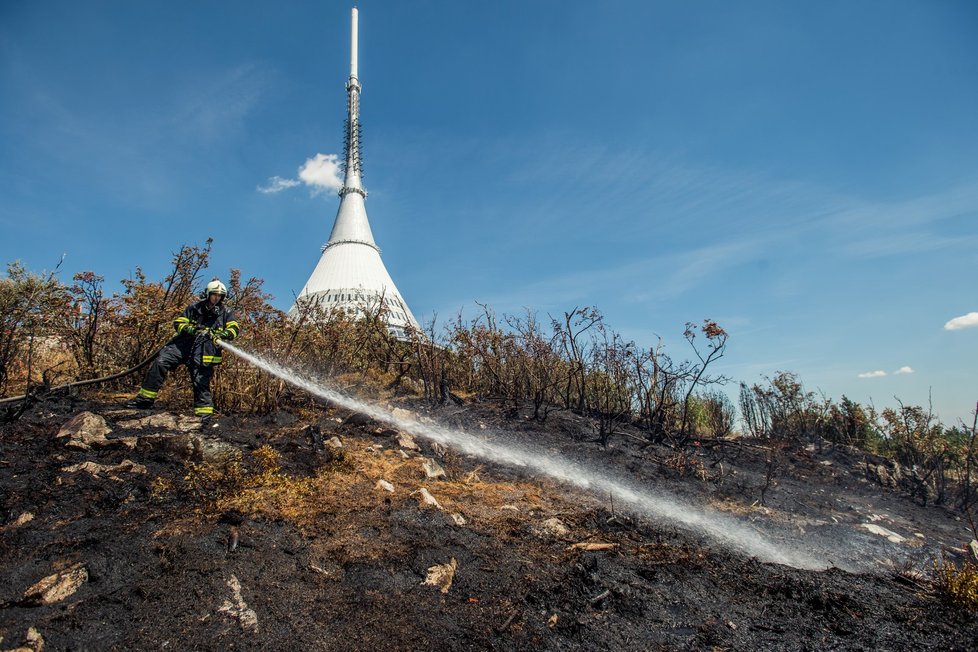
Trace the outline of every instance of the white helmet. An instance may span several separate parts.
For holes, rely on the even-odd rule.
[[[224,298],[227,294],[227,290],[225,285],[216,278],[207,284],[206,289],[202,298],[207,298],[212,294],[217,294]]]

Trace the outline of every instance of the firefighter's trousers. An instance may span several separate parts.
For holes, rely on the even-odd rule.
[[[213,373],[213,366],[203,364],[193,338],[189,337],[181,337],[164,346],[157,358],[146,373],[138,396],[145,398],[155,400],[169,372],[181,364],[186,365],[189,372],[194,394],[194,415],[203,415],[212,414],[214,410],[210,383]]]

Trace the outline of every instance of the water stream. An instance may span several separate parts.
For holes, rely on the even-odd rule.
[[[395,414],[383,407],[349,396],[324,383],[262,356],[248,352],[222,341],[225,348],[257,367],[309,393],[346,409],[361,413],[415,436],[435,442],[463,453],[497,463],[524,468],[603,496],[612,495],[615,502],[638,515],[662,521],[706,536],[717,543],[763,561],[783,564],[806,569],[825,569],[833,564],[785,542],[774,542],[755,529],[731,516],[693,505],[676,496],[660,490],[653,491],[635,486],[604,472],[589,468],[553,453],[524,444],[493,441],[484,433],[476,434]]]

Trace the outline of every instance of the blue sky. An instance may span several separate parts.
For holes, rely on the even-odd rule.
[[[485,301],[504,313],[531,307],[544,316],[585,305],[598,305],[613,328],[647,346],[661,335],[674,355],[683,356],[683,323],[715,318],[732,335],[721,371],[752,383],[779,370],[796,371],[809,388],[883,406],[932,402],[946,423],[968,416],[978,398],[978,314],[945,329],[949,321],[978,311],[978,2],[841,2],[360,2],[360,68],[368,213],[388,269],[418,318],[447,317]],[[348,2],[215,2],[3,2],[0,9],[0,263],[21,259],[33,270],[52,268],[65,252],[65,275],[92,268],[114,283],[139,266],[158,278],[179,245],[216,238],[212,270],[261,276],[284,309],[312,271],[332,224],[339,198],[302,183],[277,193],[259,192],[274,177],[296,180],[299,168],[318,154],[341,154],[349,48]]]

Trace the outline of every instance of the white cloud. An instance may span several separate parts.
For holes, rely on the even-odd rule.
[[[263,186],[258,186],[257,190],[262,193],[269,194],[274,194],[293,187],[299,185],[300,182],[294,179],[287,179],[277,176],[273,176],[268,179],[268,183]]]
[[[873,378],[884,377],[888,374],[884,371],[880,370],[868,372],[858,374],[858,378]]]
[[[944,326],[944,330],[955,330],[978,326],[978,312],[969,312],[971,313],[951,319]]]
[[[913,374],[914,370],[909,366],[903,366],[897,370],[893,372],[893,375],[900,375]]]
[[[327,190],[338,191],[343,187],[343,178],[341,165],[337,155],[317,153],[313,158],[307,159],[303,165],[298,168],[298,179],[275,176],[269,178],[268,183],[263,186],[258,186],[257,190],[265,194],[273,194],[304,184],[311,188],[313,196]]]
[[[317,153],[315,157],[307,160],[299,169],[298,174],[301,181],[312,188],[316,193],[328,190],[338,191],[342,188],[343,182],[340,163],[337,155]]]

